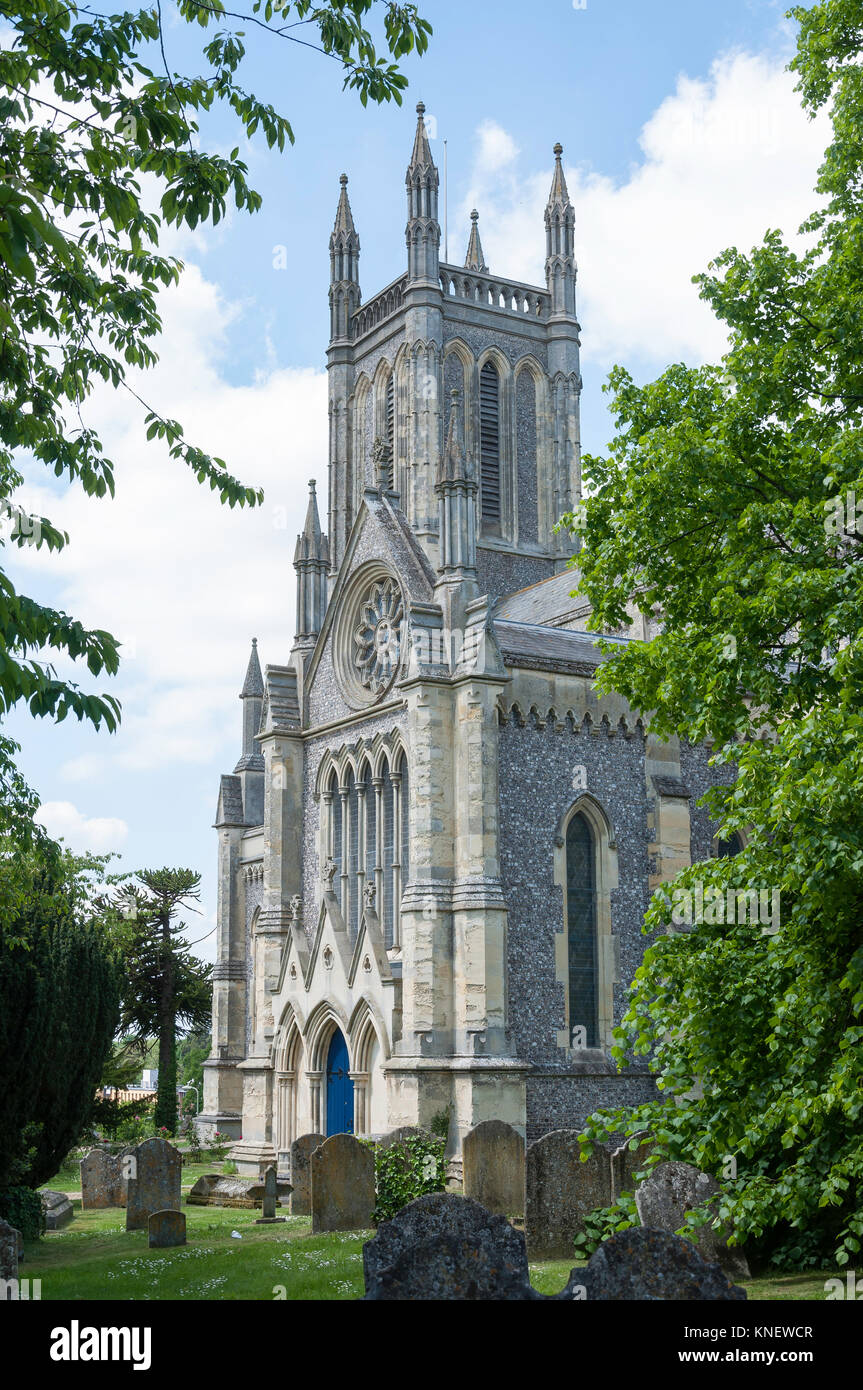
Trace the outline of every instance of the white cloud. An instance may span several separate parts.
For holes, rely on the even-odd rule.
[[[73,803],[66,801],[50,801],[42,804],[36,814],[36,820],[43,825],[52,838],[64,840],[69,848],[78,852],[102,853],[119,850],[127,838],[128,827],[124,819],[108,817],[87,817]]]
[[[72,486],[60,494],[35,470],[18,500],[69,532],[71,544],[58,555],[26,548],[12,557],[18,583],[26,592],[49,584],[50,600],[90,626],[107,629],[123,640],[126,655],[118,681],[111,683],[77,670],[74,675],[86,689],[112,690],[123,700],[124,720],[116,738],[102,739],[96,753],[73,757],[61,769],[67,780],[87,781],[106,769],[209,762],[225,739],[239,740],[239,694],[252,635],[258,637],[262,660],[283,664],[292,644],[295,589],[292,547],[305,518],[308,478],[318,478],[320,505],[326,507],[327,445],[326,375],[314,369],[271,369],[247,385],[230,385],[222,373],[230,335],[247,331],[241,308],[227,302],[196,266],[188,266],[178,288],[162,296],[164,330],[159,367],[134,381],[135,389],[165,415],[182,421],[188,438],[222,458],[245,483],[265,488],[263,507],[231,510],[157,442],[145,442],[142,411],[126,392],[100,388],[88,403],[84,419],[96,426],[117,468],[116,498],[96,501]],[[64,675],[75,668],[57,661]]]
[[[793,80],[779,60],[739,53],[718,58],[705,81],[680,76],[675,93],[666,98],[641,131],[642,160],[619,182],[581,166],[565,168],[576,213],[576,248],[579,265],[579,316],[583,327],[585,360],[603,366],[635,355],[664,363],[682,357],[692,362],[714,359],[724,351],[725,336],[690,280],[731,244],[747,250],[760,241],[767,229],[779,227],[791,238],[816,201],[812,190],[829,132],[825,116],[811,122],[800,107]],[[505,157],[507,133],[487,121],[481,129],[474,179],[460,212],[464,227],[471,206],[479,207],[484,250],[491,269],[534,283],[544,283],[544,231],[542,217],[550,183],[551,165],[526,177],[517,169],[514,152]],[[500,158],[488,166],[482,157],[489,142]]]

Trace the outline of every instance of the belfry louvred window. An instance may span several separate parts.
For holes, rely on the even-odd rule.
[[[493,362],[486,362],[480,371],[480,420],[481,512],[482,522],[485,527],[495,529],[499,527],[501,514],[500,415],[500,403],[499,374]]]
[[[393,488],[395,473],[395,404],[394,377],[392,373],[388,380],[386,392],[386,438],[389,451],[389,470],[388,485]]]

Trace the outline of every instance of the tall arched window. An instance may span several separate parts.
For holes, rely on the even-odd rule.
[[[596,846],[592,828],[584,815],[576,813],[569,822],[566,834],[566,878],[569,1020],[571,1045],[581,1039],[581,1045],[591,1048],[599,1046],[596,861]],[[584,1028],[583,1035],[575,1031]]]
[[[342,813],[341,800],[337,773],[333,771],[330,778],[326,799],[329,807],[330,815],[330,837],[329,852],[336,866],[336,871],[332,883],[332,890],[338,898],[341,891],[342,857]]]
[[[406,755],[399,750],[374,765],[369,755],[361,756],[357,776],[346,759],[340,772],[334,769],[328,774],[323,793],[324,807],[321,828],[322,863],[330,856],[336,866],[330,887],[341,907],[344,924],[352,940],[356,939],[365,906],[371,905],[379,918],[387,949],[401,946],[400,925],[401,895],[409,874],[409,775]],[[369,904],[366,890],[373,886],[375,891]]]
[[[484,529],[496,531],[500,529],[501,511],[500,407],[500,383],[497,369],[493,362],[486,362],[480,372],[480,485],[481,521]]]
[[[739,854],[743,847],[742,837],[735,830],[727,840],[718,839],[716,851],[717,857],[723,857],[732,858]]]
[[[395,404],[394,375],[390,374],[387,385],[386,394],[386,439],[389,451],[389,470],[388,483],[389,487],[394,487],[395,465]]]

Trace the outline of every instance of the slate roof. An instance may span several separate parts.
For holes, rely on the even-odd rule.
[[[590,610],[585,598],[572,597],[572,591],[578,587],[579,577],[577,570],[568,569],[530,586],[500,598],[495,611],[495,617],[504,620],[542,625],[565,626],[573,619],[586,614]]]
[[[543,670],[556,670],[591,675],[606,658],[597,648],[594,635],[570,630],[520,622],[505,621],[495,617],[494,630],[506,665]],[[611,638],[617,645],[628,645],[628,638]]]

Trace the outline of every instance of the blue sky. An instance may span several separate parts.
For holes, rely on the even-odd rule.
[[[355,94],[342,92],[338,65],[316,53],[247,30],[248,58],[242,81],[291,119],[297,143],[281,157],[256,140],[246,151],[251,180],[265,198],[260,215],[231,215],[221,227],[166,238],[187,265],[180,289],[165,298],[162,363],[141,388],[147,399],[184,422],[190,437],[226,458],[235,472],[268,493],[256,515],[222,510],[154,446],[142,444],[141,421],[130,401],[99,392],[89,410],[119,465],[116,502],[90,501],[33,473],[21,499],[68,529],[73,541],[65,555],[8,557],[15,580],[37,596],[123,638],[128,657],[116,682],[96,682],[124,700],[124,728],[114,737],[70,725],[52,726],[16,711],[7,728],[22,743],[21,766],[43,800],[45,822],[75,847],[122,851],[121,867],[189,864],[204,874],[204,914],[191,936],[209,933],[215,912],[215,838],[211,828],[220,772],[231,771],[241,748],[239,691],[253,635],[265,661],[285,662],[293,635],[293,542],[305,510],[306,480],[315,475],[325,501],[328,240],[344,169],[362,245],[361,284],[367,298],[401,271],[404,261],[404,174],[420,97],[432,119],[437,163],[449,149],[449,260],[464,259],[470,206],[477,204],[486,257],[493,271],[541,283],[544,246],[542,211],[552,170],[551,146],[560,139],[576,212],[584,375],[583,434],[587,450],[601,451],[611,431],[600,387],[614,361],[646,379],[674,360],[703,361],[721,354],[723,339],[689,282],[726,244],[751,245],[772,225],[792,234],[813,203],[811,191],[826,132],[802,117],[785,70],[794,34],[773,0],[725,0],[720,4],[633,0],[541,0],[532,6],[501,0],[422,7],[436,29],[427,56],[406,63],[410,84],[404,105],[363,110]],[[166,31],[169,62],[175,69],[193,68],[201,31],[173,22]],[[231,113],[218,113],[207,121],[206,141],[227,149],[240,142]],[[274,268],[283,246],[289,269]]]

